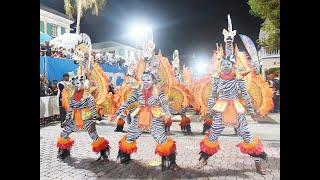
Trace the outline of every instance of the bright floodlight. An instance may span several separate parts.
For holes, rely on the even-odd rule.
[[[208,64],[203,62],[204,61],[201,61],[197,62],[196,66],[195,69],[196,67],[196,72],[199,74],[204,74],[206,71]]]
[[[148,26],[144,24],[133,24],[131,28],[130,29],[131,33],[130,31],[131,37],[133,37],[135,39],[139,41],[145,38],[146,35],[147,37],[148,32],[152,31],[150,30],[152,29]]]

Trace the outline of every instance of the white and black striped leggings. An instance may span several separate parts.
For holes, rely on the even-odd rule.
[[[151,127],[151,134],[154,138],[157,143],[160,144],[166,143],[167,140],[167,136],[165,132],[165,128],[164,123],[161,119],[155,118],[152,120]],[[135,117],[131,123],[126,135],[126,140],[129,141],[134,141],[138,139],[142,133],[142,132],[139,128],[137,122],[137,118]]]
[[[97,133],[95,125],[95,121],[91,120],[85,120],[84,123],[84,129],[86,129],[88,131],[89,135],[92,140],[97,140],[99,137]],[[66,122],[65,128],[64,126],[63,130],[60,135],[63,138],[68,138],[68,137],[71,133],[75,131],[75,125],[74,120],[70,119]]]
[[[237,129],[237,133],[242,137],[244,141],[248,143],[252,143],[253,142],[253,138],[249,130],[247,121],[244,114],[239,114],[237,115],[238,127],[235,129]],[[214,118],[214,122],[211,126],[209,135],[209,139],[210,141],[214,141],[218,139],[218,138],[221,134],[224,128],[225,128],[222,123],[222,113],[215,113]]]

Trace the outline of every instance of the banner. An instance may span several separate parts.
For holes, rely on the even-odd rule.
[[[57,99],[57,96],[47,96],[45,97],[40,97],[40,118],[44,118],[60,114],[59,111],[59,107]]]

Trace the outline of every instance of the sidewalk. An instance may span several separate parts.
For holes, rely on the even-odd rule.
[[[268,116],[280,124],[280,113],[271,113],[269,114],[268,115]]]

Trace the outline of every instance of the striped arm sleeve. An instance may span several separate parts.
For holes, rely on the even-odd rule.
[[[212,92],[210,98],[209,96],[207,107],[208,111],[211,110],[215,103],[216,103],[217,97],[218,82],[218,78],[214,78],[212,84]]]
[[[69,108],[66,114],[65,120],[67,121],[71,119],[73,109],[70,105]]]
[[[170,111],[169,107],[168,106],[166,99],[166,97],[163,91],[162,90],[159,94],[159,99],[161,103],[162,107],[166,114],[171,114]]]
[[[97,113],[94,102],[94,99],[92,95],[91,94],[88,98],[88,107],[89,107],[92,114],[93,119],[97,118]]]
[[[118,116],[122,114],[128,106],[137,101],[138,99],[138,94],[136,90],[134,91],[133,91],[131,95],[126,102],[123,103],[119,108],[115,114],[117,115],[115,116]]]
[[[252,104],[251,99],[248,92],[245,81],[243,80],[238,80],[238,82],[241,92],[242,96],[244,99],[246,103],[247,109],[249,113],[254,113],[253,105]]]

